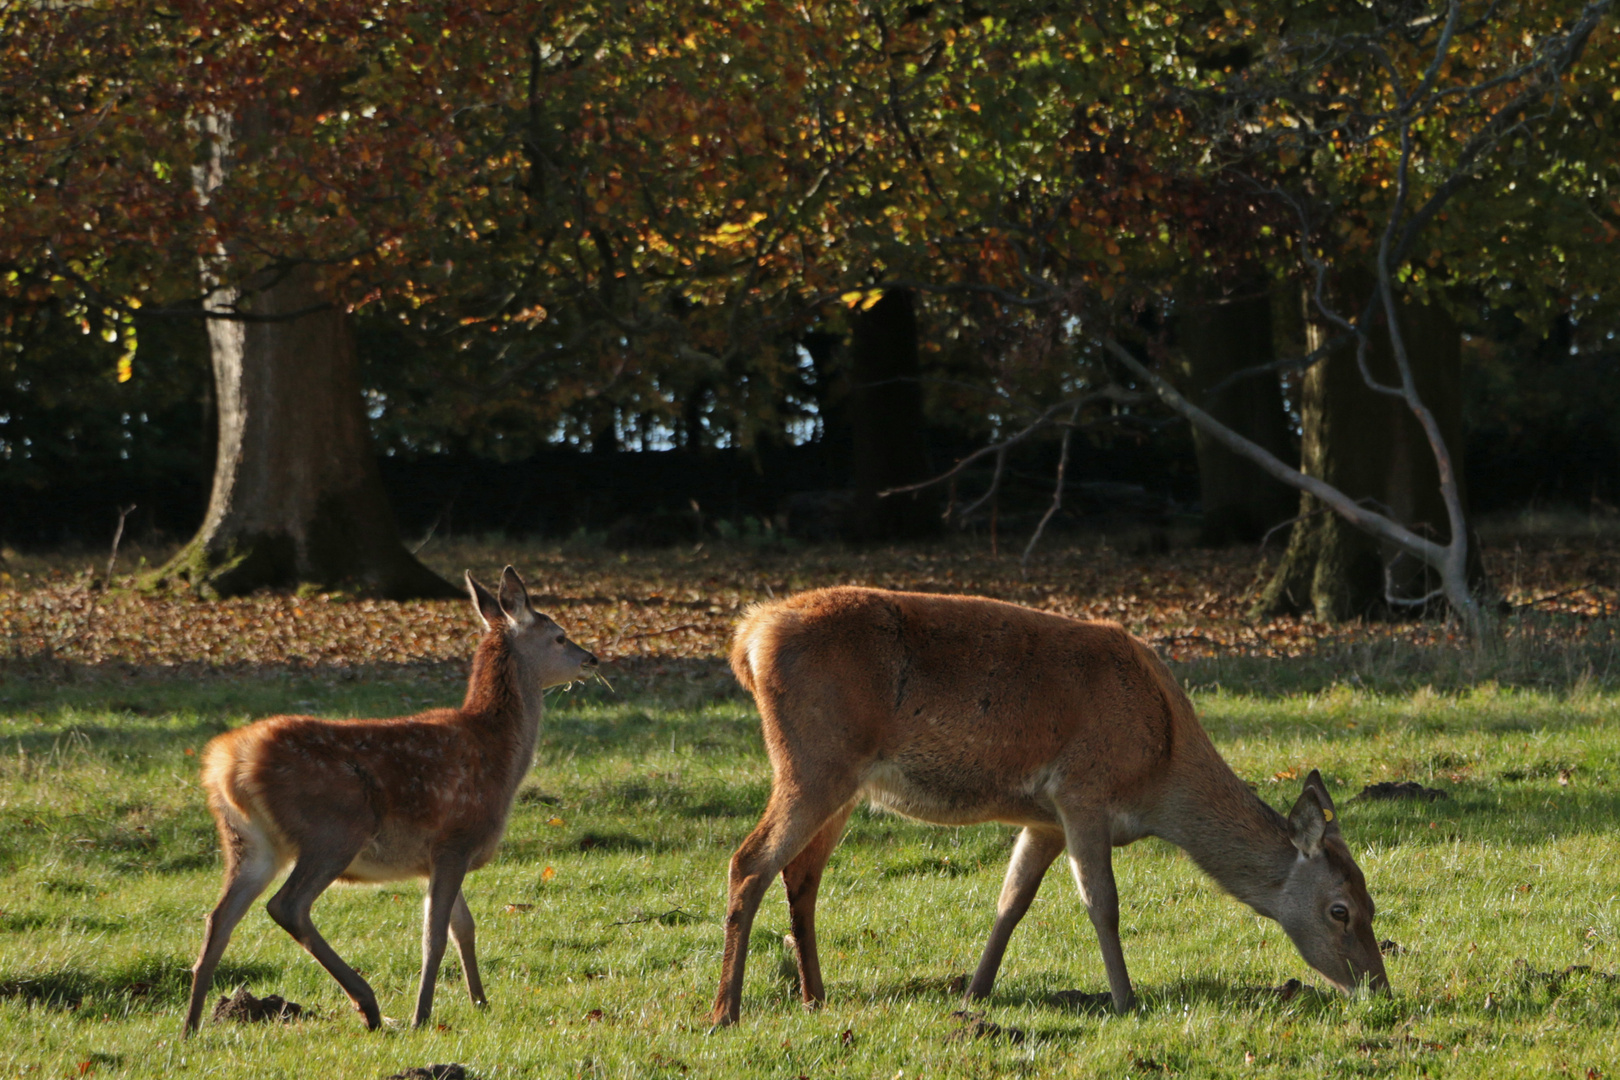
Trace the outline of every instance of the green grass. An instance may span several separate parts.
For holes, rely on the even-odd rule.
[[[952,1042],[950,978],[971,969],[988,929],[1012,832],[999,826],[943,830],[861,810],[829,866],[818,919],[830,1001],[818,1014],[797,1006],[781,940],[788,922],[779,887],[770,892],[756,928],[740,1027],[710,1034],[705,1020],[718,977],[725,866],[765,801],[769,780],[753,710],[716,666],[555,697],[540,752],[499,858],[467,881],[492,1006],[474,1011],[448,961],[431,1031],[367,1033],[333,981],[257,908],[235,933],[215,989],[277,993],[320,1011],[293,1025],[208,1025],[188,1044],[177,1039],[190,965],[218,885],[217,852],[188,751],[252,716],[291,709],[329,715],[388,715],[457,699],[460,690],[448,669],[164,680],[114,677],[66,686],[15,680],[0,688],[0,1076],[381,1077],[409,1066],[457,1060],[481,1077],[770,1077],[1426,1075],[1430,1076],[1610,1076],[1620,1043],[1620,783],[1620,696],[1578,682],[1561,690],[1199,691],[1198,706],[1224,754],[1276,806],[1290,803],[1309,767],[1326,774],[1380,910],[1376,931],[1405,950],[1389,959],[1394,997],[1352,1002],[1325,992],[1277,928],[1221,894],[1174,848],[1149,840],[1117,853],[1125,946],[1143,1006],[1129,1018],[1078,1012],[1049,1002],[1054,990],[1105,988],[1094,937],[1061,862],[1014,939],[988,1017],[1028,1032],[1027,1042]],[[314,909],[325,935],[374,983],[386,1016],[408,1016],[418,964],[419,886],[332,889]],[[1438,803],[1348,803],[1366,782],[1411,778],[1453,793]],[[1297,976],[1308,988],[1287,1002],[1267,990]],[[1549,980],[1573,964],[1593,971]]]

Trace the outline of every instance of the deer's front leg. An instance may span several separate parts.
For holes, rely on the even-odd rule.
[[[458,949],[469,994],[473,1004],[482,1008],[487,1002],[476,961],[474,922],[464,896],[464,892],[458,891],[455,903],[452,909],[449,926],[450,934]]]
[[[462,859],[445,859],[435,862],[424,903],[423,960],[417,1002],[412,1022],[413,1027],[420,1027],[427,1023],[431,1013],[437,975],[445,949],[450,921],[466,870],[466,861]]]
[[[998,903],[996,920],[966,995],[969,1001],[984,999],[990,995],[1009,939],[1034,899],[1050,864],[1064,848],[1065,840],[1061,832],[1026,828],[1020,834],[1013,850]]]
[[[1112,841],[1106,816],[1095,812],[1064,813],[1064,824],[1069,856],[1081,897],[1098,937],[1115,1009],[1122,1014],[1134,1008],[1136,999],[1127,971],[1119,934],[1119,902],[1111,863]]]

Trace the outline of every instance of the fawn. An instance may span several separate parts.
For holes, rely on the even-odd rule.
[[[758,705],[774,783],[763,817],[731,858],[721,980],[711,1019],[718,1026],[738,1020],[750,929],[763,893],[779,871],[785,884],[804,1002],[812,1007],[825,999],[814,926],[816,896],[825,864],[857,802],[863,798],[906,816],[950,826],[999,821],[1020,826],[990,936],[967,992],[969,1000],[989,996],[1009,938],[1058,853],[1067,850],[1080,894],[1099,939],[1114,1007],[1124,1013],[1135,1001],[1122,950],[1110,849],[1152,834],[1178,845],[1233,896],[1281,924],[1307,962],[1340,988],[1387,988],[1387,976],[1372,930],[1374,907],[1320,775],[1313,770],[1287,818],[1263,803],[1221,758],[1168,669],[1147,646],[1113,623],[1080,621],[989,599],[841,587],[813,591],[751,609],[735,631],[731,667]]]
[[[447,932],[455,939],[472,1002],[486,1004],[475,958],[474,923],[461,889],[463,876],[491,859],[503,834],[519,783],[531,765],[543,709],[543,690],[586,677],[597,666],[597,657],[570,641],[554,621],[533,609],[521,577],[508,565],[496,596],[466,573],[468,591],[486,632],[475,654],[464,705],[395,719],[326,720],[304,716],[273,716],[214,738],[202,754],[202,780],[219,833],[224,861],[223,893],[207,920],[204,944],[196,964],[183,1035],[196,1031],[217,964],[237,923],[282,868],[292,862],[291,874],[267,904],[268,912],[336,979],[373,1030],[382,1020],[372,987],[325,942],[309,917],[312,904],[334,881],[379,882],[426,876],[422,964],[413,1026],[429,1019]]]

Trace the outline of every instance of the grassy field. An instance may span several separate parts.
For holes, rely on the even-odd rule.
[[[952,978],[971,969],[989,927],[1012,832],[996,825],[948,831],[860,810],[823,884],[819,923],[829,1002],[818,1014],[799,1008],[781,938],[788,924],[778,885],[760,912],[739,1028],[710,1033],[705,1020],[718,976],[726,860],[761,810],[770,783],[753,709],[715,658],[711,647],[627,661],[613,683],[553,696],[537,761],[497,861],[468,878],[491,1008],[472,1009],[448,960],[431,1030],[367,1033],[333,981],[257,908],[237,930],[215,990],[278,993],[317,1011],[294,1024],[209,1024],[189,1043],[177,1039],[191,962],[219,883],[215,839],[197,787],[195,751],[214,734],[259,715],[291,710],[331,716],[390,715],[460,700],[458,664],[153,665],[15,660],[0,681],[0,1076],[382,1077],[411,1066],[457,1061],[478,1077],[771,1077],[1412,1075],[1601,1077],[1620,1074],[1620,693],[1601,671],[1550,656],[1540,680],[1479,681],[1489,662],[1408,663],[1399,642],[1356,659],[1191,658],[1180,666],[1207,726],[1237,771],[1285,809],[1310,767],[1323,769],[1379,907],[1376,933],[1399,944],[1388,960],[1394,996],[1353,1002],[1328,993],[1277,928],[1223,895],[1176,850],[1151,839],[1117,853],[1125,950],[1143,1005],[1128,1018],[1075,1010],[1052,1000],[1056,990],[1105,988],[1094,936],[1061,862],[1013,942],[987,1018],[1028,1033],[1024,1041],[954,1039]],[[419,957],[420,887],[333,888],[314,909],[323,933],[374,983],[386,1016],[408,1017]],[[1451,793],[1435,803],[1349,801],[1368,782],[1415,780]],[[1276,992],[1291,977],[1306,983],[1297,995]]]

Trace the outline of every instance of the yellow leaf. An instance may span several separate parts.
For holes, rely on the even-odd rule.
[[[133,375],[133,362],[131,356],[125,355],[118,360],[116,378],[117,382],[121,384],[130,381]]]
[[[840,300],[848,306],[852,307],[859,303],[863,298],[864,294],[860,291],[850,291],[840,295]]]
[[[550,882],[555,876],[555,869],[551,866],[545,866],[541,875],[542,882]]]
[[[564,826],[565,823],[563,819],[559,817],[553,817],[548,820],[547,824],[550,826],[559,827]]]

